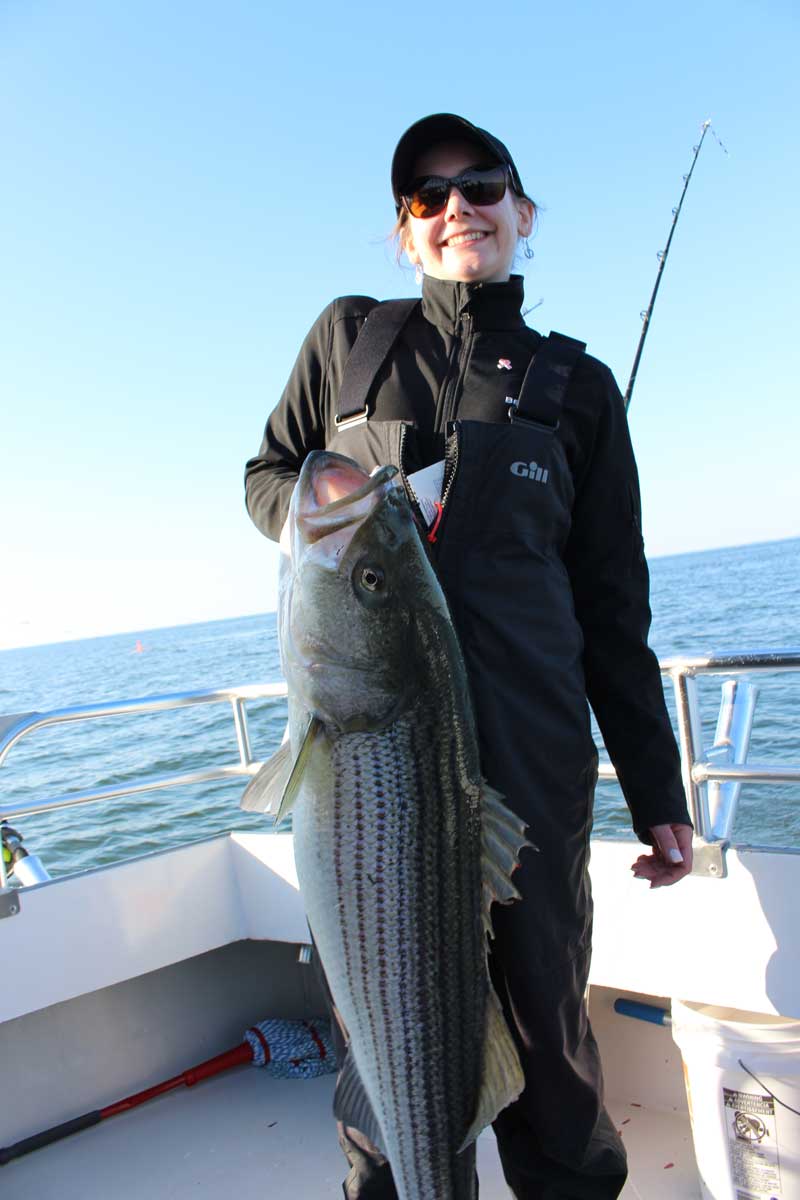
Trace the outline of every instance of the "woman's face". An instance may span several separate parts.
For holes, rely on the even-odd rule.
[[[519,237],[526,237],[531,232],[534,210],[531,202],[515,195],[509,184],[501,202],[490,206],[470,206],[456,187],[451,190],[445,209],[437,216],[425,219],[408,216],[403,239],[405,251],[412,264],[421,266],[425,274],[441,279],[468,282],[502,282],[508,280]],[[433,175],[451,178],[472,167],[488,165],[485,154],[475,144],[467,142],[448,142],[433,146],[417,159],[412,174],[413,179]]]

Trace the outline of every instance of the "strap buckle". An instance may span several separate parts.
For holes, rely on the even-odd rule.
[[[334,423],[338,432],[346,429],[366,422],[368,418],[368,408],[366,404],[363,411],[347,417],[340,417],[337,412],[334,417]]]

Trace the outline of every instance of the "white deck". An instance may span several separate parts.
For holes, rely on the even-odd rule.
[[[0,1185],[11,1200],[140,1200],[144,1194],[163,1200],[219,1200],[220,1196],[246,1200],[342,1200],[341,1181],[347,1171],[330,1114],[333,1076],[309,1081],[277,1080],[254,1068],[244,1067],[190,1089],[185,1088],[0,1168]],[[610,1104],[628,1148],[632,1177],[622,1194],[623,1200],[693,1200],[700,1196],[687,1118],[653,1112],[621,1102]],[[492,1132],[487,1130],[479,1139],[478,1158],[481,1200],[508,1200],[510,1193],[503,1180]]]

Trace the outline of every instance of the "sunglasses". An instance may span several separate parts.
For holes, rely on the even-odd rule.
[[[401,195],[403,205],[412,217],[425,219],[435,217],[442,213],[446,207],[451,190],[456,187],[469,205],[480,207],[494,205],[502,200],[506,191],[508,176],[508,166],[501,164],[485,168],[469,168],[457,177],[450,178],[434,175],[420,178],[414,181],[408,190]]]

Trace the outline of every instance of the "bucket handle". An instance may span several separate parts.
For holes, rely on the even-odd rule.
[[[756,1081],[763,1090],[775,1101],[783,1107],[787,1109],[794,1114],[800,1116],[800,1111],[796,1110],[781,1100],[764,1085],[762,1081],[745,1065],[741,1059],[737,1059],[738,1063],[741,1068]]]

